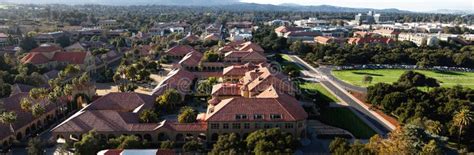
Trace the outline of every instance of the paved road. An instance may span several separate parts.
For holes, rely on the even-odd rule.
[[[314,77],[320,79],[320,82],[327,87],[329,91],[330,91],[337,96],[345,103],[352,107],[357,114],[355,115],[361,116],[363,120],[364,119],[370,123],[369,125],[373,128],[375,127],[379,132],[380,133],[384,135],[391,131],[391,128],[382,121],[383,118],[378,117],[374,115],[367,109],[363,107],[347,94],[340,89],[338,88],[332,83],[328,81],[327,80],[328,75],[325,74],[328,72],[323,72],[319,70],[318,70],[299,59],[295,56],[290,56],[291,59],[292,57],[293,62],[299,64],[297,65],[303,66],[304,69],[307,70],[307,73],[311,73]]]
[[[366,93],[367,91],[368,90],[364,87],[355,86],[347,83],[337,78],[331,73],[333,69],[333,67],[331,66],[320,66],[317,70],[322,74],[323,74],[328,78],[335,82],[344,88],[348,90],[355,91],[362,93]]]

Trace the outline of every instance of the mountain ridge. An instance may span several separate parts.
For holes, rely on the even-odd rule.
[[[378,9],[368,8],[361,8],[347,7],[328,5],[301,5],[294,3],[283,3],[278,5],[266,4],[249,3],[241,2],[238,0],[160,0],[156,1],[142,0],[128,1],[130,0],[82,0],[78,1],[70,0],[36,0],[32,2],[31,0],[0,0],[0,3],[32,4],[55,4],[78,5],[90,4],[101,5],[156,5],[179,6],[183,6],[218,7],[229,10],[245,10],[268,11],[298,11],[321,12],[351,12],[364,13],[370,11],[380,12],[387,13],[415,13],[412,11],[410,11],[393,8]],[[455,10],[441,9],[443,10],[438,10],[423,12],[418,13],[432,13],[455,14],[471,14],[473,13],[463,10]]]

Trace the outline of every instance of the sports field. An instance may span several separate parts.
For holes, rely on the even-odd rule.
[[[354,70],[332,71],[333,75],[341,80],[354,85],[359,86],[365,87],[376,84],[381,82],[386,83],[392,83],[398,80],[399,78],[406,70],[398,69],[381,69],[377,70]],[[432,71],[420,70],[415,70],[415,71],[423,74],[430,77],[437,79],[442,87],[451,87],[456,85],[460,85],[474,89],[474,72],[450,72],[452,71],[446,72]],[[367,75],[372,76],[374,80],[370,83],[363,83],[363,77]]]

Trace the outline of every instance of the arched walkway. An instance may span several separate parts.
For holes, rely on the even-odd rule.
[[[153,142],[151,141],[153,140],[151,135],[150,134],[146,134],[143,136],[144,140],[145,140],[149,142]]]
[[[170,140],[169,136],[164,133],[159,133],[158,136],[158,141],[163,141]]]
[[[183,134],[177,134],[175,137],[175,141],[184,141],[184,137]]]
[[[140,141],[143,140],[142,136],[139,134],[137,134],[133,135],[136,136]]]

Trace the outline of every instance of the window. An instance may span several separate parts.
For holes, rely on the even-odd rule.
[[[271,128],[273,126],[269,123],[265,123],[264,126],[265,129]]]
[[[255,123],[255,129],[260,129],[261,127],[260,123]]]
[[[303,125],[303,123],[301,122],[298,123],[298,128],[301,128]]]
[[[293,128],[293,123],[285,123],[285,128],[289,129]]]
[[[282,115],[280,114],[271,114],[270,117],[272,119],[281,119],[282,117]]]
[[[235,117],[236,121],[237,120],[247,119],[247,115],[245,114],[237,114]]]
[[[280,126],[280,124],[279,123],[275,123],[275,128],[279,128]]]
[[[249,129],[250,127],[250,123],[244,123],[244,129]]]
[[[241,125],[240,123],[233,123],[232,126],[233,129],[240,129]]]
[[[219,124],[215,123],[211,123],[211,129],[219,129]]]
[[[223,125],[223,129],[228,129],[229,128],[229,124],[228,123],[224,123]]]
[[[264,117],[264,115],[260,114],[255,114],[254,117],[254,119],[263,119]]]

